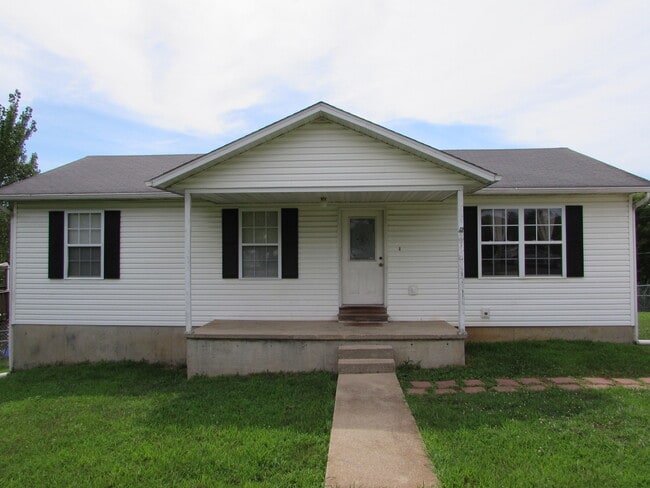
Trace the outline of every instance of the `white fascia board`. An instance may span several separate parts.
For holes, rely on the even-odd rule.
[[[624,194],[645,192],[650,191],[649,187],[587,187],[565,188],[488,188],[477,190],[473,195],[522,195],[555,194],[590,194],[594,193],[601,194]]]
[[[36,201],[69,200],[100,200],[143,199],[147,200],[158,199],[174,199],[179,198],[179,195],[173,193],[162,192],[158,193],[116,193],[106,194],[102,193],[84,194],[27,194],[5,195],[0,195],[0,200],[11,201]]]
[[[177,182],[201,171],[206,167],[230,158],[303,125],[317,118],[322,117],[401,149],[422,158],[435,161],[443,166],[472,178],[484,184],[494,183],[500,180],[500,176],[487,170],[378,125],[322,102],[314,105],[219,148],[192,161],[186,163],[150,180],[146,185],[157,188],[165,189]]]

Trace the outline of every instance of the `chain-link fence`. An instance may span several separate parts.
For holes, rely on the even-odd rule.
[[[9,354],[8,328],[9,322],[9,291],[7,285],[7,266],[0,266],[0,359],[8,358]]]
[[[638,307],[638,312],[650,312],[650,285],[646,284],[647,285],[639,285],[637,293]]]

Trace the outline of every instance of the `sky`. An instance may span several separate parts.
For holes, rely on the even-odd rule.
[[[650,0],[471,1],[459,0],[276,0],[170,0],[0,1],[0,104],[7,105],[7,95],[18,88],[22,93],[22,106],[31,106],[39,129],[27,143],[27,151],[36,152],[42,172],[90,154],[167,154],[207,152],[321,100],[440,149],[567,147],[650,179]]]

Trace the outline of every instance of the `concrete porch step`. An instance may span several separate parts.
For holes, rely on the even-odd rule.
[[[394,359],[394,351],[392,346],[384,345],[363,344],[361,345],[343,345],[338,348],[338,359]]]
[[[368,358],[350,358],[346,359],[339,359],[338,364],[338,374],[357,374],[380,373],[389,373],[395,371],[395,363],[394,359]]]

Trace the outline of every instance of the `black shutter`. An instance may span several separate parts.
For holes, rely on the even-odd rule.
[[[238,209],[222,209],[222,277],[226,279],[239,278],[239,240]]]
[[[567,273],[567,277],[584,277],[583,222],[583,206],[566,206],[565,210],[566,220],[566,257],[567,261],[566,265]]]
[[[48,278],[53,279],[63,279],[64,275],[64,211],[49,211],[49,230],[48,253]]]
[[[282,249],[282,279],[293,279],[298,278],[298,208],[285,208],[281,210],[281,225],[282,235],[281,239]]]
[[[121,211],[104,211],[104,279],[120,279],[120,243]]]
[[[464,207],[464,256],[465,278],[478,278],[478,208],[473,206],[471,207]]]

